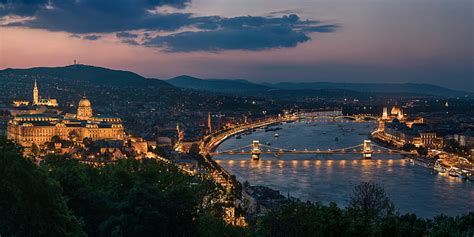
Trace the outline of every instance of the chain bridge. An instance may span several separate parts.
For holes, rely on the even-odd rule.
[[[259,160],[261,154],[272,154],[278,157],[278,156],[286,154],[362,154],[362,159],[370,159],[373,154],[400,154],[404,155],[413,154],[410,152],[406,152],[404,151],[391,149],[374,144],[372,144],[370,140],[364,140],[362,144],[357,145],[348,147],[332,149],[306,149],[302,150],[283,148],[276,147],[268,145],[261,144],[258,140],[254,140],[252,144],[237,148],[235,148],[223,151],[216,151],[210,154],[213,156],[224,155],[251,155],[252,160]]]

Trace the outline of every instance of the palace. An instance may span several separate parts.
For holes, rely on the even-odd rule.
[[[91,101],[84,96],[79,102],[76,114],[58,115],[44,114],[17,114],[8,124],[7,134],[8,138],[25,147],[29,147],[35,144],[39,146],[50,141],[53,136],[57,136],[64,140],[73,140],[78,142],[82,142],[84,138],[90,138],[93,140],[124,140],[125,135],[123,126],[120,118],[99,115],[93,116]],[[36,93],[35,100],[38,98]]]

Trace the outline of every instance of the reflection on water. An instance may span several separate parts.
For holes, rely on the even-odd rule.
[[[372,160],[362,160],[359,155],[287,155],[276,158],[271,155],[262,155],[260,161],[254,161],[245,156],[229,155],[214,157],[218,163],[241,180],[247,180],[254,185],[265,185],[280,190],[283,194],[287,193],[302,200],[319,201],[324,203],[335,202],[339,205],[345,206],[349,200],[353,187],[362,181],[372,181],[383,185],[389,195],[401,212],[413,212],[424,217],[428,217],[441,213],[456,215],[473,211],[474,195],[473,184],[453,177],[437,175],[431,170],[413,165],[408,161],[397,155],[375,155]],[[345,123],[342,128],[335,123],[319,123],[313,124],[295,123],[280,126],[284,129],[279,131],[280,137],[276,140],[271,133],[260,130],[250,135],[244,136],[240,139],[230,139],[221,144],[219,150],[225,150],[249,144],[254,138],[262,142],[271,142],[273,146],[298,149],[311,148],[330,149],[359,144],[367,135],[361,135],[371,129],[372,124],[366,123]],[[338,136],[338,142],[333,138]]]

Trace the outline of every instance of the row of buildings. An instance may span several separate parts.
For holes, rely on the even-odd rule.
[[[426,124],[424,119],[421,117],[409,118],[404,114],[402,109],[394,105],[388,114],[388,108],[384,107],[381,123],[379,128],[383,133],[386,140],[390,141],[396,145],[401,146],[408,143],[416,146],[417,147],[425,147],[435,149],[440,149],[444,147],[445,143],[449,140],[455,140],[460,146],[467,147],[474,147],[474,132],[468,130],[460,131],[436,124]]]

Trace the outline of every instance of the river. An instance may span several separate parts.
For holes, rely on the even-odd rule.
[[[473,182],[447,176],[438,175],[432,170],[412,164],[399,155],[373,155],[372,160],[362,160],[360,154],[304,155],[297,155],[293,154],[277,157],[273,155],[262,155],[259,161],[250,160],[250,156],[236,155],[222,155],[213,157],[221,166],[242,181],[248,181],[252,185],[264,185],[277,190],[286,196],[288,194],[301,200],[317,201],[324,203],[334,202],[341,206],[346,206],[352,194],[353,187],[361,182],[368,181],[375,182],[382,185],[398,210],[402,213],[411,212],[423,217],[431,217],[441,213],[453,216],[463,214],[474,210],[474,193]],[[310,122],[298,122],[278,125],[282,130],[265,132],[262,128],[249,135],[243,135],[241,139],[229,138],[218,147],[216,151],[223,151],[251,144],[252,140],[259,140],[261,144],[269,144],[273,147],[288,148],[300,150],[329,149],[348,147],[361,144],[376,124],[372,122],[356,122],[342,119],[335,122],[322,120]],[[279,133],[279,137],[274,137],[275,133]]]

